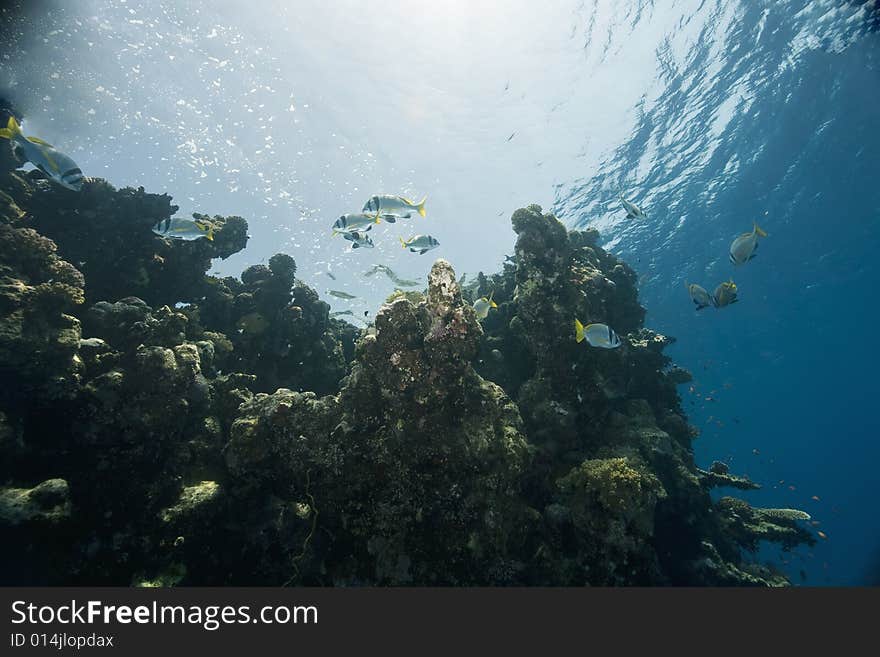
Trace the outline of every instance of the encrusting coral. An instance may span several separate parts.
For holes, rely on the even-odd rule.
[[[0,178],[0,518],[7,556],[0,571],[4,584],[106,584],[143,586],[209,584],[428,585],[787,584],[780,575],[742,562],[764,539],[789,547],[814,541],[797,510],[759,509],[733,498],[711,499],[713,486],[756,487],[720,467],[700,471],[692,459],[693,436],[675,387],[689,376],[662,353],[673,340],[645,328],[633,270],[598,246],[596,231],[571,232],[537,206],[519,209],[511,217],[517,237],[515,261],[493,276],[479,275],[462,290],[448,261],[435,261],[424,293],[396,293],[379,309],[368,331],[329,316],[329,305],[296,276],[295,259],[283,253],[245,270],[240,278],[209,276],[210,263],[245,248],[248,224],[241,217],[199,217],[214,224],[214,241],[174,242],[154,235],[149,228],[177,211],[170,198],[87,179],[79,195],[53,185],[36,172],[22,173],[6,160]],[[609,352],[574,342],[574,319],[609,323],[621,336],[622,346]],[[481,324],[471,306],[476,297],[492,294],[498,305]]]

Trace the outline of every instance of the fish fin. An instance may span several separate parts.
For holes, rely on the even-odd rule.
[[[423,255],[429,250],[427,249],[423,249],[419,251],[419,255]]]
[[[383,215],[383,217],[382,218],[388,223],[392,223],[390,224],[396,223],[396,217],[393,215]]]
[[[584,327],[582,323],[576,318],[575,320],[576,342],[579,343],[584,340]]]
[[[426,195],[417,205],[416,203],[416,208],[420,216],[425,217],[426,215],[425,205],[426,199]]]
[[[360,247],[360,245],[356,242],[354,242],[351,247],[352,249],[356,249]]]
[[[12,132],[7,128],[0,128],[0,138],[11,140],[14,136]]]
[[[497,303],[491,300],[490,301],[490,306],[493,308],[497,309],[498,307]]]
[[[758,236],[763,237],[767,237],[768,234],[755,222],[754,225],[754,229]]]
[[[398,238],[403,248],[406,248],[407,246],[406,242],[400,237]]]
[[[380,223],[380,215],[378,210],[374,219],[373,223],[378,224]],[[367,229],[368,231],[369,229],[369,228]],[[372,226],[369,227],[371,228]]]
[[[757,254],[754,254],[754,253],[747,259],[750,260],[751,260],[755,258]]]
[[[42,145],[47,147],[54,148],[52,145],[45,141],[33,136],[25,138],[30,142],[38,145]]]
[[[331,233],[331,237],[335,237],[342,233],[341,232],[336,230],[337,229],[333,229]]]
[[[6,128],[11,132],[13,136],[21,133],[20,126],[14,116],[10,115]]]
[[[206,236],[209,241],[213,241],[214,239],[214,232],[213,226],[209,226],[206,233]]]

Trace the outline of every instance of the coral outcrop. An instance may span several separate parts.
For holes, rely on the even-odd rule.
[[[177,211],[170,197],[88,179],[79,195],[52,185],[38,172],[21,173],[13,156],[0,170],[0,513],[5,553],[0,578],[3,584],[102,584],[148,586],[210,584],[417,585],[786,585],[784,577],[747,563],[760,541],[775,541],[787,549],[813,540],[797,510],[756,508],[732,497],[712,501],[712,487],[755,488],[757,484],[729,473],[723,463],[697,469],[690,446],[696,432],[687,424],[675,386],[690,377],[662,353],[673,340],[645,328],[633,270],[597,245],[596,231],[571,232],[536,205],[515,211],[511,220],[517,237],[515,258],[499,274],[479,275],[463,290],[450,263],[439,259],[432,267],[425,292],[392,294],[366,331],[329,316],[329,306],[296,276],[296,260],[286,253],[246,269],[239,278],[207,275],[211,262],[245,248],[248,224],[241,217],[199,216],[215,226],[213,241],[175,242],[155,236],[149,228]],[[623,339],[619,350],[600,350],[574,341],[574,319],[611,325]],[[492,293],[499,307],[480,322],[471,307],[475,297]]]

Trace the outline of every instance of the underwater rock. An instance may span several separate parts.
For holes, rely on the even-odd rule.
[[[71,513],[71,503],[68,483],[63,479],[49,479],[30,489],[8,488],[0,488],[0,526],[16,526],[28,523],[37,522],[55,524],[70,517]]]
[[[797,522],[811,519],[808,513],[794,509],[765,509],[753,507],[743,500],[730,497],[723,497],[716,503],[716,508],[725,526],[725,532],[737,543],[748,550],[757,551],[759,542],[764,540],[780,543],[784,549],[790,549],[800,544],[813,545],[817,542],[810,532],[797,524]]]
[[[104,180],[93,178],[86,179],[80,192],[73,194],[57,185],[40,184],[42,174],[36,170],[24,176],[14,173],[7,175],[10,180],[4,187],[16,203],[28,212],[28,225],[55,242],[64,258],[75,264],[86,277],[85,296],[90,305],[100,300],[113,302],[133,295],[154,306],[197,300],[201,295],[205,276],[214,258],[226,258],[244,248],[247,240],[247,223],[243,218],[196,215],[214,226],[214,241],[203,239],[187,242],[162,238],[152,233],[152,226],[171,216],[178,210],[170,196],[145,193],[143,188],[116,189]]]
[[[742,562],[762,539],[788,547],[814,539],[797,524],[803,511],[755,508],[731,497],[712,502],[712,486],[757,487],[719,468],[697,469],[690,447],[696,432],[687,422],[676,387],[688,377],[663,352],[674,340],[645,328],[633,270],[600,247],[596,230],[571,232],[537,205],[515,211],[516,255],[497,275],[476,274],[463,290],[450,263],[438,259],[430,271],[426,293],[397,291],[380,307],[368,332],[333,317],[316,291],[297,279],[295,258],[281,253],[235,277],[206,276],[212,258],[229,256],[247,243],[244,219],[197,216],[215,225],[214,241],[177,242],[151,234],[151,226],[177,211],[170,198],[88,179],[79,195],[48,184],[39,173],[0,172],[0,470],[0,517],[10,558],[0,564],[0,583],[155,585],[596,585],[621,584],[786,585],[785,577]],[[594,349],[574,341],[574,319],[611,324],[623,339],[619,350]],[[490,293],[499,306],[479,322],[472,301]]]
[[[77,354],[80,337],[80,322],[70,314],[83,300],[83,276],[76,268],[56,255],[56,244],[29,228],[16,228],[0,221],[0,403],[18,403],[33,404],[42,399],[48,400],[68,397],[74,393],[81,367]]]

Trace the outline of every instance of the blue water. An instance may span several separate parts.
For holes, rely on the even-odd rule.
[[[787,555],[768,547],[755,558],[782,563],[793,581],[810,585],[878,583],[880,520],[875,505],[880,455],[874,340],[880,235],[880,37],[877,1],[560,1],[547,8],[531,1],[361,2],[298,1],[218,2],[88,0],[75,3],[41,3],[31,15],[8,27],[0,70],[0,93],[15,99],[27,117],[26,130],[66,149],[88,174],[173,195],[185,213],[239,214],[249,219],[252,238],[246,251],[216,264],[216,271],[231,275],[282,250],[296,257],[300,275],[323,294],[331,287],[359,296],[350,302],[327,297],[336,310],[373,311],[392,289],[389,281],[361,274],[380,261],[407,278],[424,277],[435,255],[450,260],[458,272],[495,271],[514,244],[508,218],[514,209],[536,201],[571,226],[597,226],[605,245],[637,269],[648,326],[678,338],[669,354],[696,377],[681,390],[691,421],[702,430],[694,451],[702,467],[719,458],[765,486],[745,497],[762,506],[794,506],[810,512],[828,539]],[[337,215],[358,210],[377,191],[428,197],[428,225],[442,247],[421,259],[398,248],[402,226],[384,226],[376,250],[351,253],[328,233]],[[739,304],[695,313],[685,291],[685,280],[711,288],[732,276],[740,288]],[[755,220],[768,231],[755,260],[735,270],[727,259],[728,245]],[[646,209],[647,219],[629,222],[615,199],[620,191]]]

